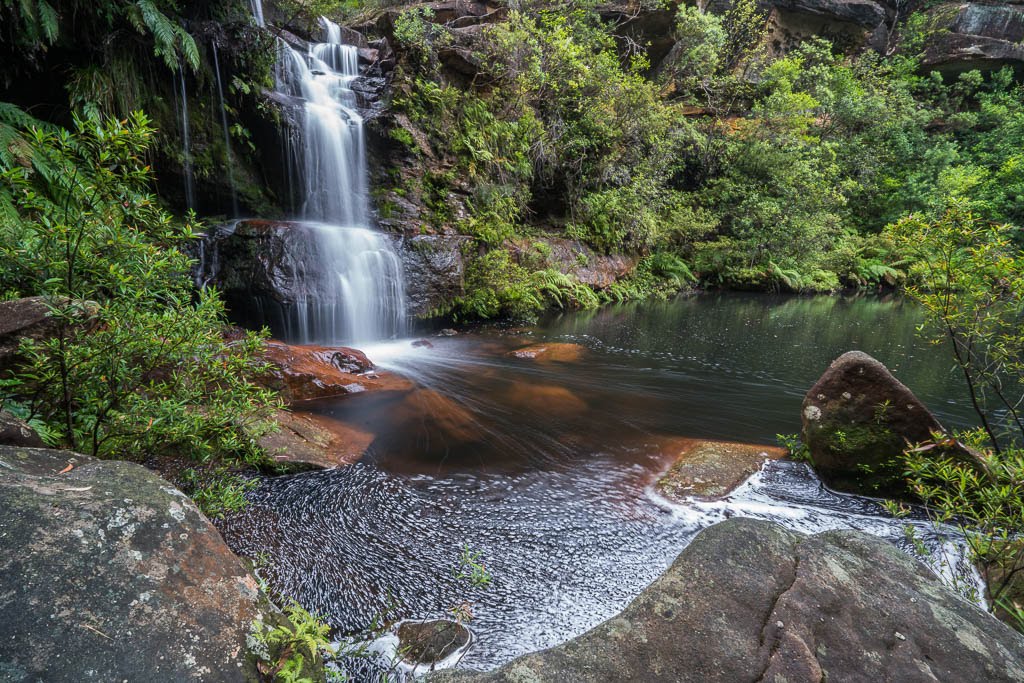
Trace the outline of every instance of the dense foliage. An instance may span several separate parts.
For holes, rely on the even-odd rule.
[[[938,73],[921,75],[917,56],[922,40],[905,39],[904,49],[885,58],[872,52],[848,56],[820,38],[780,56],[765,48],[765,20],[751,1],[740,1],[722,16],[680,5],[671,54],[653,72],[642,51],[625,51],[615,23],[602,20],[594,4],[524,4],[468,42],[463,33],[435,21],[429,9],[409,8],[396,18],[394,35],[401,48],[394,105],[408,120],[390,134],[421,160],[420,186],[406,176],[397,180],[396,192],[422,195],[431,212],[425,230],[452,228],[475,237],[484,250],[505,249],[518,240],[562,234],[603,252],[676,259],[706,285],[826,292],[843,287],[894,286],[912,274],[910,254],[897,248],[882,228],[910,212],[936,217],[953,198],[970,198],[973,210],[987,219],[1020,223],[1024,175],[1021,159],[1024,92],[1009,68],[987,75],[969,71],[946,83]],[[478,306],[477,300],[496,294],[494,283],[476,279],[455,310],[488,316],[508,309]],[[473,64],[476,73],[468,85],[443,67],[443,56],[454,54]],[[647,285],[618,288],[641,297],[666,288]],[[554,302],[533,286],[535,309]],[[453,197],[465,196],[466,215],[452,211]],[[529,278],[507,267],[511,283]]]
[[[976,448],[980,465],[935,455],[942,443],[919,444],[906,453],[907,478],[937,523],[958,526],[983,577],[992,608],[1024,631],[1024,420],[1019,412],[1024,395],[1024,339],[1019,326],[1024,309],[1024,260],[1013,240],[1016,231],[1008,225],[993,224],[973,212],[970,200],[958,200],[936,219],[911,214],[889,228],[898,244],[912,254],[923,285],[908,289],[926,311],[933,341],[948,346],[981,427],[959,437]]]
[[[7,153],[0,157],[0,288],[7,297],[43,295],[58,326],[52,338],[23,341],[24,367],[5,388],[57,443],[95,455],[129,457],[171,452],[204,460],[214,455],[259,457],[255,441],[274,398],[245,379],[260,369],[254,355],[260,343],[259,335],[247,334],[228,344],[223,337],[223,306],[211,291],[194,294],[189,276],[190,260],[178,249],[191,235],[190,226],[174,220],[150,194],[150,174],[143,158],[153,132],[143,114],[124,120],[77,119],[74,131],[0,123]],[[3,111],[6,121],[25,125],[27,116],[7,107]]]

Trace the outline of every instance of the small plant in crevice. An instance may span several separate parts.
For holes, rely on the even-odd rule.
[[[275,683],[303,683],[325,678],[336,680],[345,680],[341,675],[323,667],[323,657],[333,657],[337,651],[330,638],[330,628],[324,620],[312,614],[292,599],[288,601],[283,610],[284,618],[271,625],[259,617],[252,625],[247,641],[248,650],[257,660],[256,667],[265,680]]]
[[[780,446],[786,449],[790,458],[795,461],[802,462],[813,465],[813,461],[809,449],[803,442],[799,434],[776,434],[776,439]]]
[[[222,466],[210,471],[199,472],[195,469],[188,469],[183,473],[182,482],[193,501],[207,517],[223,519],[229,514],[243,510],[248,503],[245,494],[259,486],[257,480],[245,478]]]

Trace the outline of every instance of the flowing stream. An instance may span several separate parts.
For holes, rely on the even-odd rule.
[[[614,615],[664,570],[700,529],[733,515],[768,519],[805,533],[850,527],[882,536],[909,551],[902,520],[892,520],[875,500],[831,492],[802,463],[772,462],[724,500],[676,505],[657,497],[652,485],[672,461],[680,438],[708,438],[771,444],[776,434],[798,432],[801,397],[835,356],[856,347],[882,360],[952,427],[969,423],[969,412],[952,398],[962,394],[943,352],[914,338],[919,311],[900,300],[709,295],[689,299],[620,306],[560,316],[536,327],[508,332],[488,331],[430,339],[432,346],[413,347],[408,340],[366,348],[372,360],[416,380],[415,391],[359,395],[307,407],[343,427],[373,436],[364,459],[347,468],[262,480],[248,509],[223,524],[226,539],[238,552],[267,560],[265,571],[273,586],[329,620],[340,632],[356,632],[384,611],[401,618],[444,617],[453,606],[470,603],[475,641],[458,666],[483,669],[495,667],[523,653],[557,644]],[[915,522],[942,572],[974,580],[953,539],[937,535],[923,519]],[[510,357],[507,352],[538,341],[576,344],[577,360],[547,362]],[[489,586],[477,589],[454,577],[463,547],[478,553],[494,578]]]

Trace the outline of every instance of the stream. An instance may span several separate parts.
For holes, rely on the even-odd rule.
[[[775,434],[799,432],[802,396],[835,357],[850,349],[864,350],[882,361],[950,427],[968,426],[971,418],[945,352],[915,337],[921,314],[909,301],[871,297],[801,297],[711,293],[670,301],[620,305],[552,317],[533,327],[505,331],[481,329],[449,337],[429,336],[430,346],[413,346],[409,339],[366,347],[367,355],[379,366],[412,378],[420,389],[317,402],[305,408],[374,437],[363,460],[347,468],[261,480],[248,508],[222,524],[226,539],[236,552],[260,559],[271,586],[325,617],[340,633],[359,631],[380,613],[399,618],[444,618],[452,607],[468,604],[475,641],[458,666],[490,670],[523,653],[555,645],[614,615],[664,570],[700,529],[733,515],[769,519],[804,533],[851,527],[884,537],[908,550],[903,521],[890,518],[874,500],[831,492],[801,463],[773,461],[724,500],[675,505],[654,494],[652,484],[672,462],[679,439],[694,437],[775,445]],[[918,527],[942,571],[970,575],[955,545],[917,518]],[[493,579],[477,588],[455,577],[464,547],[478,554]],[[575,360],[549,361],[511,357],[508,352],[538,342],[564,344]]]

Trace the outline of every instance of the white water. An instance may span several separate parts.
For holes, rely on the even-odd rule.
[[[234,167],[224,95],[217,47],[215,41],[211,43],[214,62],[217,88],[225,146],[225,152],[228,177],[231,190],[232,206],[232,217],[237,217],[239,213],[236,184],[234,174]]]
[[[341,27],[323,17],[324,42],[311,44],[306,52],[298,50],[279,39],[275,87],[283,94],[302,101],[302,120],[296,135],[286,143],[292,148],[285,156],[295,163],[287,172],[301,188],[300,213],[316,242],[295,251],[305,260],[296,271],[310,274],[309,296],[287,312],[284,326],[288,340],[304,343],[350,343],[386,339],[401,335],[405,326],[405,297],[401,264],[389,238],[371,229],[363,119],[357,108],[357,98],[350,85],[359,76],[357,47],[341,43]],[[253,0],[253,14],[258,25],[265,25],[260,0]]]
[[[196,209],[194,177],[192,160],[187,92],[183,66],[178,71],[179,76],[181,107],[181,115],[183,150],[183,166],[185,178],[185,185],[186,205],[191,210]]]
[[[288,321],[287,338],[303,343],[362,343],[393,337],[404,329],[405,305],[401,262],[387,237],[368,228],[348,227],[317,223],[306,223],[313,232],[317,256],[321,264],[320,284],[315,296],[299,303],[294,309],[294,318]]]

